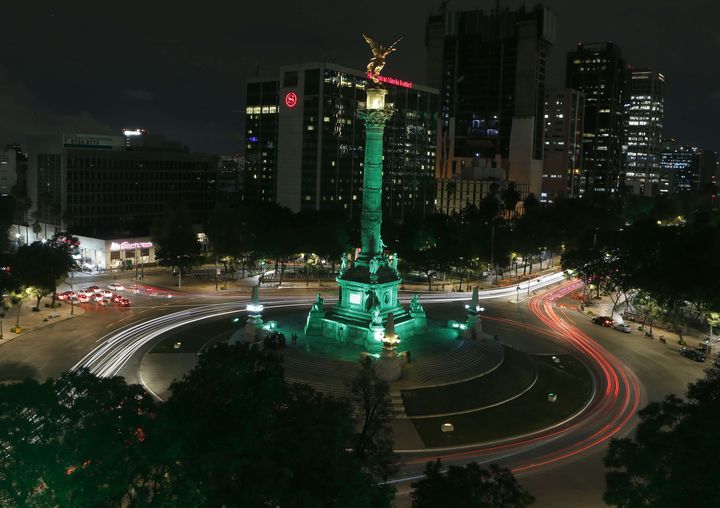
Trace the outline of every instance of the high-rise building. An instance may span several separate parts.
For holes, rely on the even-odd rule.
[[[701,150],[697,147],[683,144],[673,139],[665,139],[660,148],[660,162],[662,187],[666,188],[675,193],[694,191],[698,189],[700,169]]]
[[[276,153],[278,131],[279,85],[278,80],[265,80],[257,78],[249,79],[247,85],[245,127],[245,156],[244,195],[246,199],[268,202],[274,202],[276,198],[276,176],[277,166]]]
[[[585,178],[582,161],[583,139],[584,99],[582,92],[572,89],[549,89],[545,95],[545,111],[544,115],[545,127],[542,191],[540,201],[553,201],[557,196],[576,197],[580,196],[584,193],[585,185]]]
[[[620,175],[625,184],[634,194],[652,196],[670,189],[662,189],[660,170],[660,154],[663,137],[664,103],[665,78],[661,73],[647,69],[639,70],[631,69],[627,86],[627,101],[625,105],[625,131],[624,135],[625,153],[624,175]]]
[[[248,103],[247,110],[260,117],[258,124],[271,125],[276,133],[273,146],[258,127],[248,127],[248,146],[262,145],[262,161],[268,160],[266,173],[274,183],[273,194],[277,203],[294,210],[340,210],[352,217],[359,212],[362,201],[362,191],[365,133],[363,124],[358,119],[359,102],[365,101],[365,89],[368,79],[365,72],[324,62],[282,66],[278,81],[263,80],[263,88],[280,91],[276,103]],[[382,77],[388,93],[386,100],[394,109],[394,113],[388,121],[384,133],[383,188],[383,211],[386,215],[401,218],[407,213],[430,213],[434,205],[434,177],[438,98],[437,90],[399,79]],[[246,152],[248,173],[252,173],[251,153]],[[276,169],[271,173],[270,160]],[[248,83],[248,97],[252,84]]]
[[[88,134],[55,134],[30,137],[27,186],[31,205],[30,212],[36,222],[67,228],[78,234],[103,234],[113,232],[147,234],[154,219],[162,215],[169,202],[181,199],[187,203],[196,224],[203,225],[215,202],[215,181],[218,162],[216,156],[190,153],[181,145],[157,136],[142,140],[134,140],[129,148],[127,138],[123,136]]]
[[[587,190],[593,192],[615,192],[618,188],[622,165],[623,113],[627,69],[618,46],[610,42],[603,43],[578,44],[576,50],[567,53],[566,86],[583,92],[585,99],[583,146],[583,161]]]
[[[495,10],[488,12],[482,10],[460,11],[447,10],[445,1],[440,11],[431,15],[426,22],[427,82],[441,89],[441,117],[442,132],[437,173],[440,178],[449,178],[476,159],[484,159],[494,166],[504,168],[509,180],[528,183],[532,193],[539,194],[541,185],[544,123],[543,118],[547,58],[555,39],[556,17],[541,5],[527,11],[524,6],[516,10]]]

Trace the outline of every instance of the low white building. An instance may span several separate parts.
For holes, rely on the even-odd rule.
[[[140,266],[156,265],[155,247],[150,237],[127,237],[97,238],[75,235],[80,243],[77,258],[78,263],[83,270],[94,272],[108,270],[133,269]],[[37,241],[49,240],[57,231],[57,225],[39,224],[35,226],[12,225],[9,232],[11,243],[17,247]]]

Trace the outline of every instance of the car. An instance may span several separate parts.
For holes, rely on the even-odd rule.
[[[105,289],[107,290],[102,290],[101,293],[104,299],[111,299],[113,295],[112,291]]]
[[[84,292],[78,292],[77,298],[79,302],[84,303],[90,301],[90,296],[88,295]]]
[[[111,283],[113,284],[109,284],[107,287],[108,290],[117,291],[122,291],[126,288],[121,284],[117,283]]]
[[[613,325],[613,329],[620,331],[624,333],[631,333],[631,328],[628,324],[624,323],[617,323]]]
[[[693,360],[697,362],[705,362],[706,358],[705,354],[701,351],[683,346],[680,350],[681,355]]]
[[[117,294],[113,294],[110,299],[112,303],[119,303],[121,300],[126,299],[121,295]]]
[[[76,297],[76,293],[73,291],[66,291],[57,295],[58,300],[68,300]]]
[[[613,324],[613,319],[607,316],[597,316],[592,319],[592,323],[606,327],[611,327]]]
[[[119,306],[124,307],[129,307],[131,304],[130,300],[126,298],[122,298],[117,302]]]
[[[92,299],[97,302],[101,302],[105,299],[104,298],[102,294],[95,294],[91,296]]]
[[[101,291],[101,288],[98,286],[94,285],[86,288],[85,287],[85,292],[89,294],[93,293],[97,293]]]

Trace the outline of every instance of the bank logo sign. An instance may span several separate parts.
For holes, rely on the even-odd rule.
[[[66,148],[104,149],[110,150],[115,149],[122,149],[124,142],[124,138],[120,136],[100,135],[76,134],[63,134],[63,146]]]

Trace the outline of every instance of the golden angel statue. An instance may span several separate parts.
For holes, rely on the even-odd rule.
[[[367,72],[374,83],[379,83],[378,77],[384,66],[388,55],[397,49],[397,44],[403,39],[401,37],[389,46],[385,47],[371,38],[364,34],[363,37],[370,46],[373,55],[367,66]]]

